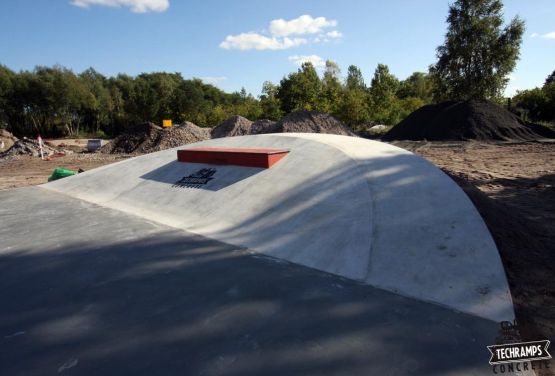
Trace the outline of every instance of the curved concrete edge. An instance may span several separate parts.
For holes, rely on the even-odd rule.
[[[411,152],[385,143],[342,136],[302,134],[303,139],[316,139],[340,150],[357,162],[364,174],[370,188],[374,216],[372,234],[373,241],[369,267],[365,281],[371,285],[441,304],[498,321],[514,320],[514,310],[504,268],[495,244],[482,218],[464,191],[436,166]]]
[[[274,134],[217,139],[186,145],[180,148],[203,146],[238,147],[289,147],[291,154],[270,170],[218,166],[219,181],[222,185],[219,190],[177,190],[169,184],[205,165],[179,165],[174,162],[176,148],[135,158],[42,186],[73,196],[270,255],[360,281],[381,288],[495,321],[512,320],[514,315],[509,289],[497,249],[482,219],[462,190],[438,168],[416,155],[388,144],[345,136],[314,134]]]

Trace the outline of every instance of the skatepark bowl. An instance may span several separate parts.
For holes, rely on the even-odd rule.
[[[437,167],[408,151],[383,143],[345,136],[294,133],[219,138],[136,157],[36,187],[1,191],[0,307],[0,375],[39,375],[61,373],[76,375],[446,375],[491,375],[487,345],[494,344],[502,321],[514,320],[513,306],[502,263],[487,227],[464,192]],[[262,167],[245,166],[245,148],[280,157]],[[203,160],[196,152],[224,150],[231,159]],[[178,150],[199,159],[195,162],[177,160]]]

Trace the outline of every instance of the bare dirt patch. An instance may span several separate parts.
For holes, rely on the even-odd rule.
[[[62,167],[77,171],[81,168],[86,171],[104,165],[112,163],[128,158],[129,155],[120,154],[114,155],[110,154],[92,153],[85,153],[81,154],[72,154],[50,160],[43,160],[39,157],[35,157],[27,155],[17,156],[12,158],[0,159],[0,189],[5,189],[36,185],[46,183],[54,168],[58,167]]]

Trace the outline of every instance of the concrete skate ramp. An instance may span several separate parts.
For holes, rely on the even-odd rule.
[[[439,169],[416,155],[388,144],[351,137],[319,134],[273,134],[215,139],[138,157],[44,185],[42,187],[176,228],[182,229],[261,253],[362,282],[369,285],[495,321],[512,320],[514,316],[509,289],[497,249],[479,214],[461,189]],[[287,149],[290,153],[270,169],[177,162],[176,149],[195,148],[264,148]],[[198,187],[183,187],[174,183],[204,168],[216,169],[211,181]]]

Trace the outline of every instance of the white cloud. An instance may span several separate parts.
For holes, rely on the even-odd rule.
[[[551,39],[555,39],[555,32],[551,32],[549,33],[543,34],[542,37],[544,38]]]
[[[253,32],[243,33],[237,35],[228,35],[220,45],[221,48],[226,49],[230,49],[247,50],[251,49],[262,50],[282,50],[298,46],[307,43],[307,40],[303,38],[294,38],[292,39],[287,37],[283,38],[269,37]]]
[[[206,76],[204,77],[200,77],[201,80],[205,83],[214,85],[218,85],[219,83],[224,81],[227,80],[227,77],[223,76]]]
[[[295,56],[290,56],[289,55],[288,60],[294,62],[297,66],[301,67],[303,63],[308,62],[312,63],[312,64],[316,69],[325,67],[325,60],[320,57],[321,56],[315,55],[303,55],[301,56],[297,55],[293,55]]]
[[[537,33],[533,33],[529,36],[532,38],[535,38],[539,36],[539,34]]]
[[[335,39],[340,38],[342,37],[342,33],[336,30],[332,30],[334,31],[327,32],[326,35],[327,37]]]
[[[152,11],[157,12],[163,12],[169,8],[169,0],[72,0],[71,4],[78,7],[87,8],[95,5],[115,7],[129,7],[132,12],[139,13],[143,13]]]
[[[288,21],[281,19],[272,20],[267,31],[256,32],[252,31],[235,35],[228,35],[219,46],[224,49],[231,49],[248,50],[252,49],[263,50],[281,50],[299,46],[304,44],[313,43],[328,42],[330,38],[340,38],[342,35],[338,30],[333,30],[326,33],[324,29],[337,26],[337,21],[333,20],[329,20],[324,17],[318,17],[314,18],[309,15],[304,15]],[[318,34],[316,38],[311,38],[299,37],[308,34]]]
[[[313,34],[322,32],[324,28],[330,27],[334,27],[337,25],[337,21],[333,20],[328,20],[324,17],[318,17],[314,18],[309,15],[303,15],[297,18],[287,21],[283,19],[277,19],[270,22],[269,29],[272,35],[277,36],[299,35],[306,34]]]

